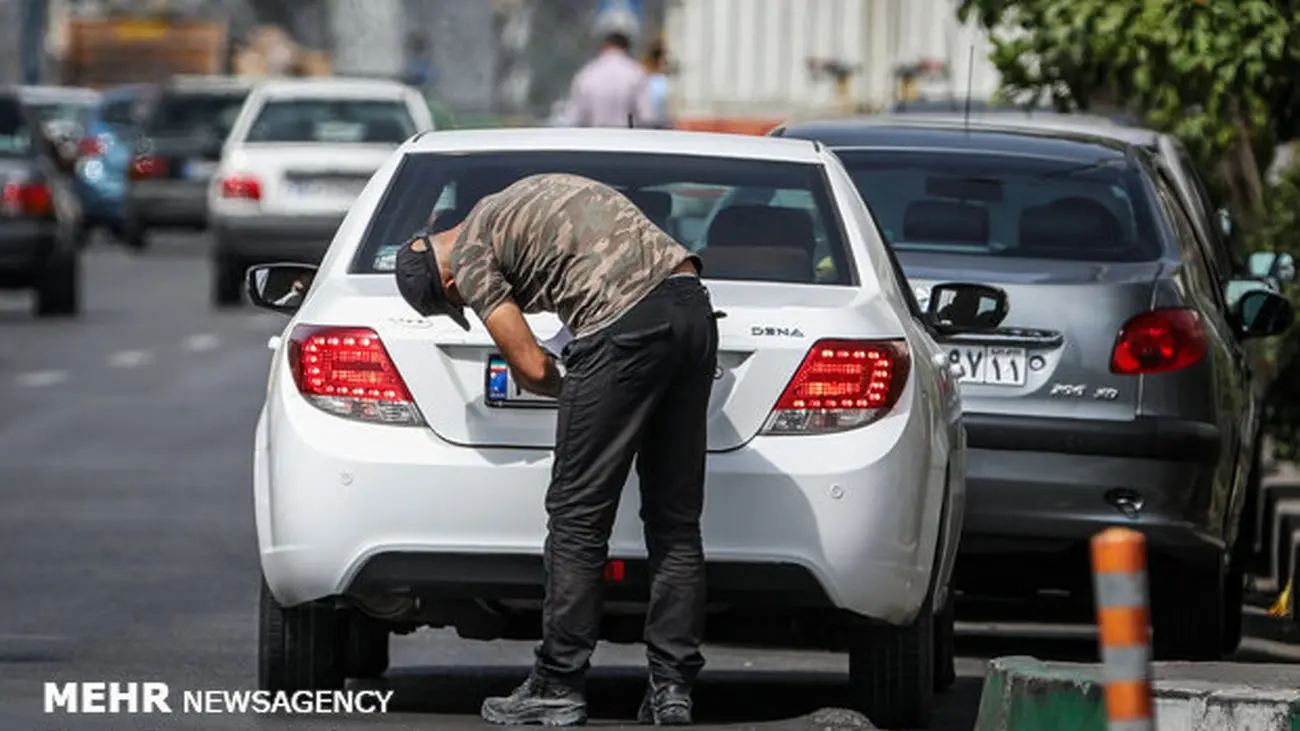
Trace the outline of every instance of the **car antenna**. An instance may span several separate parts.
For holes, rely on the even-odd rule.
[[[634,113],[628,113],[627,118],[628,124],[628,128],[635,128],[634,119]]]
[[[970,119],[972,98],[973,80],[973,72],[975,52],[975,43],[972,42],[969,50],[968,67],[968,75],[964,115],[964,126],[965,130],[969,135],[970,129]]]

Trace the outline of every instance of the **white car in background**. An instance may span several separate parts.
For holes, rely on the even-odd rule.
[[[219,307],[241,303],[245,270],[253,264],[285,260],[319,262],[348,210],[369,179],[403,142],[419,133],[435,128],[426,102],[417,90],[394,81],[336,78],[270,80],[253,87],[224,144],[220,164],[208,191],[209,220],[215,236],[213,271],[213,300]]]
[[[715,200],[749,200],[715,214],[701,239],[683,242],[700,253],[719,322],[719,365],[709,410],[709,454],[703,534],[709,574],[709,640],[846,649],[850,668],[849,702],[886,727],[925,725],[935,692],[953,682],[952,614],[948,584],[965,508],[965,452],[958,381],[934,335],[954,327],[919,309],[876,225],[837,158],[819,143],[760,137],[642,130],[533,129],[445,132],[408,141],[377,173],[353,206],[320,267],[279,264],[251,268],[247,291],[257,305],[293,315],[275,352],[255,439],[254,496],[262,572],[259,683],[267,690],[339,688],[347,677],[376,677],[387,669],[389,634],[424,627],[454,627],[463,638],[537,638],[547,489],[555,430],[555,403],[519,392],[481,323],[467,333],[445,318],[420,318],[400,298],[392,274],[395,251],[442,209],[456,219],[483,197],[530,173],[562,170],[615,185],[669,230],[676,214],[696,215],[701,189]],[[636,473],[632,472],[610,540],[605,640],[638,643],[648,587]],[[942,283],[930,298],[983,312],[992,328],[1008,306],[1000,289]],[[555,315],[528,316],[540,338],[561,328]],[[814,271],[822,256],[835,262],[833,274]],[[770,193],[727,197],[735,188]],[[806,200],[804,208],[770,202]],[[294,288],[310,280],[304,300]]]

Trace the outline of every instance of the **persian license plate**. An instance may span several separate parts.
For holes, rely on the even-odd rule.
[[[511,374],[505,359],[497,354],[488,358],[485,382],[485,400],[488,406],[499,407],[554,407],[556,403],[555,399],[531,393],[520,388]]]
[[[995,346],[963,345],[949,347],[948,356],[949,362],[960,365],[965,371],[959,382],[1011,387],[1022,386],[1026,383],[1027,355],[1026,349]]]

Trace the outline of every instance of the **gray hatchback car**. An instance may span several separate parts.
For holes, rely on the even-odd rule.
[[[968,438],[968,506],[956,579],[965,594],[1025,596],[1056,589],[1084,599],[1090,595],[1087,539],[1110,525],[1132,526],[1148,535],[1155,653],[1160,658],[1201,660],[1221,657],[1240,637],[1242,567],[1233,558],[1259,424],[1246,341],[1283,332],[1294,319],[1289,301],[1267,288],[1250,291],[1228,303],[1237,273],[1218,266],[1161,156],[1130,142],[1080,133],[992,127],[969,128],[898,121],[840,121],[794,126],[776,134],[818,140],[836,149],[921,299],[932,283],[958,277],[1003,287],[1014,305],[997,334],[952,338],[949,360],[962,371],[964,415]]]

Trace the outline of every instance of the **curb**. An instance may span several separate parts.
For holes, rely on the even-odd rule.
[[[1101,667],[1082,663],[1046,662],[1029,657],[1003,657],[989,661],[974,731],[1108,731]],[[1161,680],[1162,669],[1177,670],[1180,664],[1155,663],[1156,731],[1300,731],[1300,689],[1261,688],[1195,680]]]

